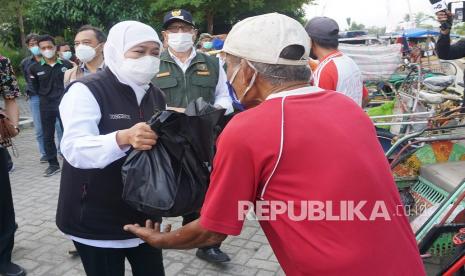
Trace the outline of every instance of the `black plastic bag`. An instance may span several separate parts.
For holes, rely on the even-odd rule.
[[[139,211],[152,216],[174,217],[184,215],[199,210],[202,206],[209,182],[211,162],[214,154],[215,130],[225,111],[224,109],[219,110],[206,103],[201,98],[187,106],[185,114],[172,111],[163,111],[156,114],[148,123],[159,136],[156,146],[148,151],[134,151],[128,156],[122,169],[123,183],[123,199],[131,206]]]

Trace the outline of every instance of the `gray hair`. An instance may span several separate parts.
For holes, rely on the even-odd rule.
[[[311,70],[309,65],[285,65],[267,64],[258,62],[254,62],[250,61],[250,62],[256,69],[263,79],[267,81],[272,85],[279,86],[289,82],[309,82],[312,74]]]
[[[257,62],[249,61],[255,68],[260,76],[274,86],[279,86],[289,82],[309,82],[312,76],[312,72],[309,65],[284,65],[268,64]],[[229,54],[227,54],[227,57],[233,65],[238,65],[241,61],[242,58]]]

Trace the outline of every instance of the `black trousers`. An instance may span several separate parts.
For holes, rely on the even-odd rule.
[[[124,248],[120,249],[108,248],[99,248],[86,245],[77,242],[73,242],[78,252],[81,259],[87,276],[124,276],[125,272],[125,258],[127,258],[132,268],[132,275],[137,276],[164,276],[164,270],[162,253],[161,249],[154,248],[145,243],[133,248]]]
[[[7,169],[8,164],[7,149],[0,147],[0,264],[8,264],[11,260],[11,256],[13,248],[14,242],[14,236],[17,226],[15,222],[15,216],[12,197],[11,186],[9,178],[8,167]]]
[[[45,157],[50,165],[59,165],[57,158],[57,150],[55,142],[55,127],[56,119],[58,119],[62,127],[58,106],[55,110],[49,107],[45,109],[41,105],[40,110],[41,122],[42,126],[44,147],[45,153]]]

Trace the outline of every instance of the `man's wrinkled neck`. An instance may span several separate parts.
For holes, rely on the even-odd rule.
[[[338,50],[336,49],[328,49],[320,47],[316,47],[316,48],[314,52],[320,62],[326,58],[329,55]]]

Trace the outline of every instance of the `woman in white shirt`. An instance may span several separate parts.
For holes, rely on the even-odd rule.
[[[141,240],[123,230],[124,223],[136,221],[144,224],[148,216],[133,209],[122,200],[122,189],[121,168],[130,149],[149,150],[156,144],[157,136],[145,122],[158,110],[163,110],[166,106],[163,93],[149,82],[158,71],[161,42],[155,30],[149,26],[135,21],[125,21],[117,24],[110,30],[104,50],[106,68],[99,72],[85,77],[70,85],[60,105],[60,111],[64,128],[62,151],[64,160],[56,222],[60,230],[72,239],[80,256],[87,275],[112,276],[124,275],[124,263],[126,257],[132,268],[133,275],[164,275],[161,250],[152,248]],[[160,222],[162,218],[152,218]]]

